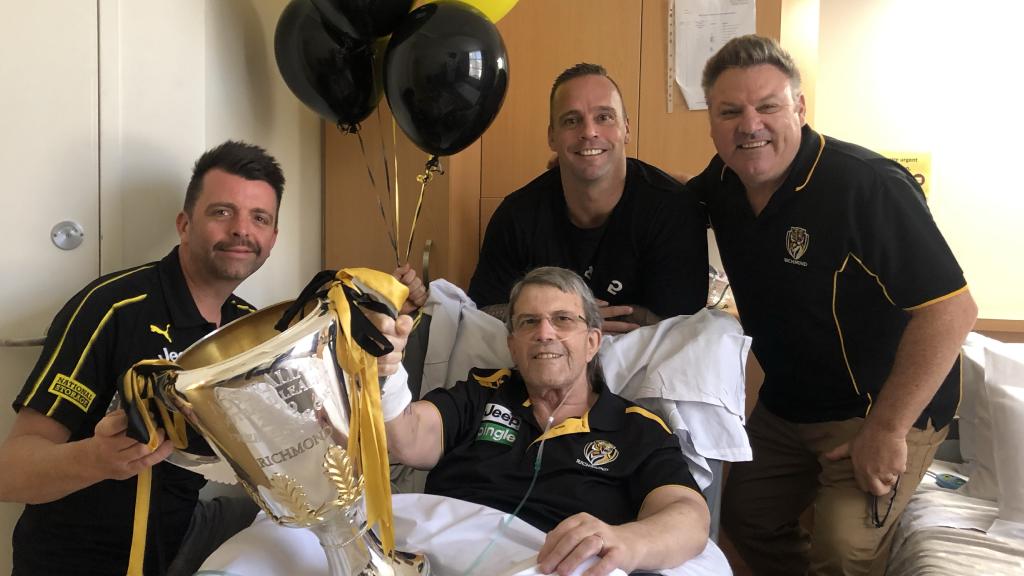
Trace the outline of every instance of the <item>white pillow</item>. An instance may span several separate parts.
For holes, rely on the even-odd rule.
[[[998,341],[973,332],[968,335],[962,349],[961,363],[962,369],[962,397],[958,411],[959,416],[960,446],[961,456],[966,464],[969,480],[963,489],[966,495],[976,498],[995,501],[998,496],[998,485],[995,468],[995,457],[993,453],[993,436],[988,397],[985,382],[985,349],[1003,344]]]
[[[1005,522],[1016,523],[1024,527],[1024,452],[1019,448],[1024,435],[1024,345],[1005,345],[986,349],[985,372],[994,441],[993,445],[998,483],[999,519]]]

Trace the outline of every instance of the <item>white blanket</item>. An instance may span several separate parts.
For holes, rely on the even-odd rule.
[[[1014,575],[1024,574],[1024,541],[997,537],[990,532],[998,513],[997,502],[967,496],[958,491],[938,487],[933,477],[925,476],[905,510],[893,540],[887,576],[907,576],[959,574]],[[934,474],[950,473],[963,476],[963,466],[935,460],[929,469]]]
[[[677,435],[691,472],[702,490],[714,480],[706,459],[745,461],[753,458],[744,428],[745,368],[750,342],[737,321],[723,311],[703,310],[694,315],[674,317],[624,335],[606,336],[602,344],[600,357],[610,390],[650,409],[661,416]],[[502,322],[479,310],[461,289],[445,280],[434,280],[423,312],[432,316],[423,374],[422,393],[438,387],[450,387],[476,367],[494,368],[511,367],[513,363],[507,348],[507,330]]]
[[[506,515],[488,507],[439,496],[419,494],[394,495],[394,510],[396,545],[401,551],[425,553],[430,561],[432,576],[463,576],[497,532]],[[314,534],[310,530],[288,528],[277,525],[261,513],[253,525],[231,538],[204,562],[196,576],[327,576],[327,560]],[[519,519],[511,519],[471,575],[476,576],[531,576],[541,574],[535,569],[537,552],[543,543],[544,533]],[[703,553],[679,567],[661,572],[668,576],[695,576],[728,575],[732,573],[722,551],[710,540]],[[578,575],[596,559],[591,558],[574,573]],[[624,576],[623,571],[615,571],[615,576]]]

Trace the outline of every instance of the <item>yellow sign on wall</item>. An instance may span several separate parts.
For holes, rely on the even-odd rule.
[[[903,165],[914,177],[921,186],[924,192],[926,198],[929,197],[931,174],[931,155],[927,152],[883,152],[882,155]]]

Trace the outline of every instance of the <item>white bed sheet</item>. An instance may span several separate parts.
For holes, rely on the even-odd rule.
[[[479,552],[486,546],[506,515],[492,508],[440,496],[421,494],[397,494],[393,500],[396,546],[403,551],[424,551],[430,559],[433,576],[460,576],[471,566]],[[227,541],[204,562],[196,576],[327,576],[326,558],[314,534],[308,530],[280,527],[261,513],[252,525]],[[515,518],[496,541],[488,555],[473,574],[477,576],[525,576],[540,575],[534,570],[536,554],[544,540],[543,532]],[[709,541],[703,553],[679,567],[660,572],[667,576],[707,576],[732,574],[725,556],[714,542]],[[616,571],[616,576],[624,576],[624,572]],[[576,571],[581,573],[588,563]]]
[[[965,574],[1021,576],[1024,572],[1024,540],[998,537],[987,533],[998,515],[997,504],[993,501],[965,496],[962,492],[939,487],[931,476],[926,476],[906,508],[894,538],[887,572],[887,576],[903,576]],[[929,469],[935,474],[950,473],[965,477],[958,465],[936,460]]]

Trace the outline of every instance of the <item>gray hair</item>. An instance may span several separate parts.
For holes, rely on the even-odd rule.
[[[580,296],[584,316],[588,329],[600,328],[603,320],[598,306],[591,290],[580,276],[571,270],[552,266],[534,268],[529,272],[513,286],[510,294],[506,316],[506,327],[511,334],[513,327],[514,308],[524,287],[531,285],[537,285],[554,287],[564,293]]]
[[[800,72],[790,54],[781,47],[775,39],[752,34],[738,37],[731,40],[707,61],[703,71],[702,86],[706,96],[721,74],[731,68],[743,69],[766,64],[774,66],[788,77],[794,95],[800,92],[801,80]]]
[[[522,291],[526,286],[535,285],[553,287],[565,293],[579,296],[583,310],[583,314],[588,330],[593,329],[600,330],[603,320],[598,306],[591,289],[580,276],[571,270],[552,266],[534,268],[514,285],[510,293],[505,322],[510,335],[513,329],[513,315],[516,303]],[[606,385],[600,361],[600,355],[596,353],[587,365],[587,373],[588,381],[593,389],[597,391],[600,385]]]

